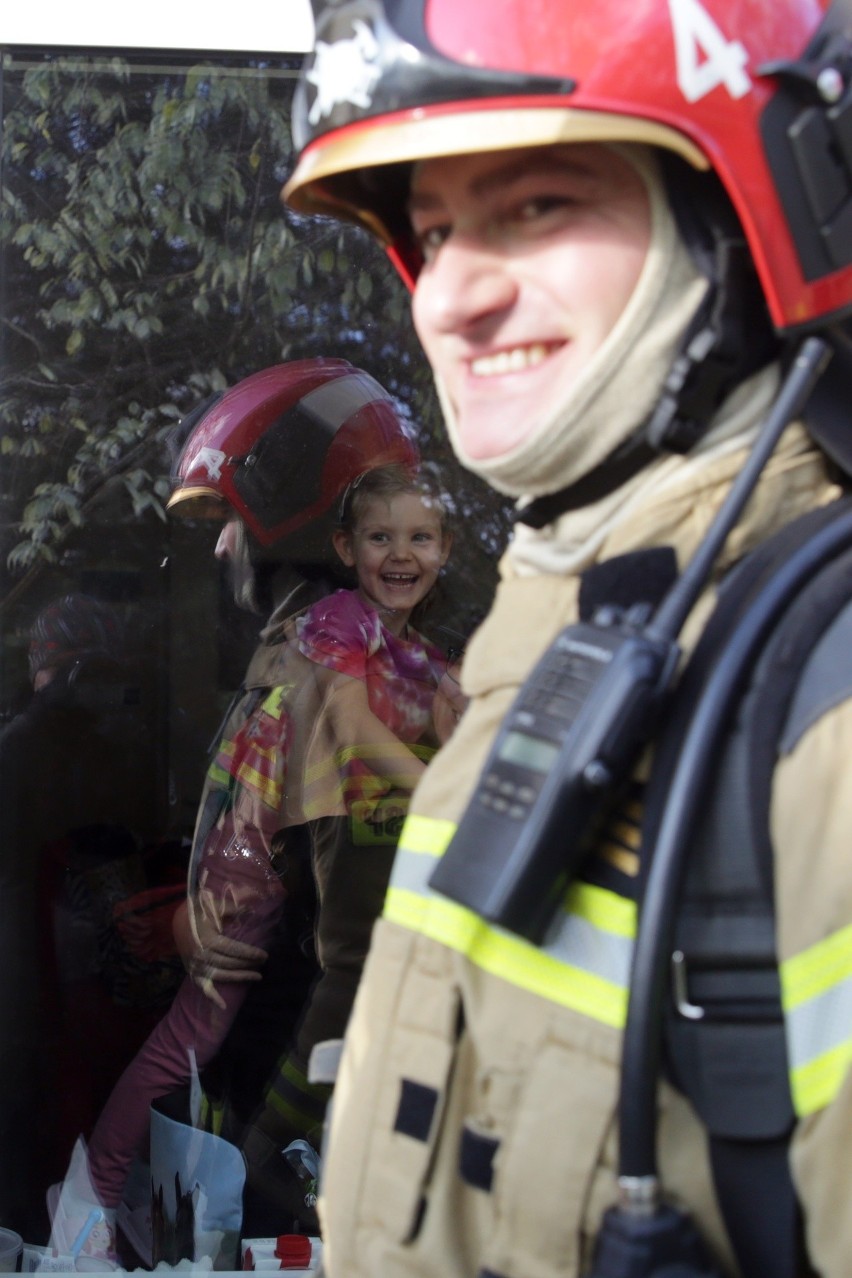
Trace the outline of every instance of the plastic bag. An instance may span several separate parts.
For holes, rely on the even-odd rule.
[[[160,1261],[173,1266],[186,1259],[195,1263],[210,1262],[215,1270],[238,1270],[242,1216],[242,1203],[246,1171],[242,1153],[230,1142],[199,1127],[197,1108],[192,1105],[190,1087],[157,1100],[151,1109],[152,1260],[155,1267]]]

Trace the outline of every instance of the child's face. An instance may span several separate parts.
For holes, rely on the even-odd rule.
[[[413,609],[431,589],[449,554],[450,538],[443,532],[438,514],[429,502],[416,493],[399,493],[388,499],[374,497],[369,499],[351,533],[340,530],[334,536],[335,548],[345,564],[355,569],[361,595],[382,612],[385,625],[395,633],[400,633]]]

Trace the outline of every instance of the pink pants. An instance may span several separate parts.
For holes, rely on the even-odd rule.
[[[188,1049],[193,1048],[199,1071],[214,1059],[249,991],[249,983],[219,984],[216,989],[225,1002],[225,1009],[218,1008],[185,976],[171,1006],[117,1082],[98,1119],[89,1142],[89,1168],[93,1185],[102,1206],[113,1207],[120,1203],[129,1171],[137,1154],[147,1154],[151,1102],[186,1085],[192,1077]],[[251,853],[243,842],[237,852],[217,847],[203,857],[202,868],[205,888],[222,901],[239,900],[240,914],[227,929],[229,935],[262,948],[274,932],[284,904],[285,892],[264,851]]]

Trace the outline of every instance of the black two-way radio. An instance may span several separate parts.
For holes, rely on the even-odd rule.
[[[644,739],[662,691],[668,686],[678,655],[677,644],[643,630],[647,613],[606,609],[589,622],[572,625],[561,632],[523,686],[499,732],[472,799],[453,840],[432,877],[431,886],[495,922],[533,940],[540,939],[595,832],[605,801],[632,764],[635,744]]]
[[[648,741],[674,680],[680,654],[677,635],[710,576],[714,563],[787,424],[801,412],[831,353],[824,339],[810,336],[801,345],[749,456],[700,546],[653,616],[639,610],[602,609],[589,621],[565,627],[530,674],[501,726],[467,808],[448,847],[430,879],[430,887],[487,919],[536,943],[541,941],[569,883],[575,878],[597,830]]]

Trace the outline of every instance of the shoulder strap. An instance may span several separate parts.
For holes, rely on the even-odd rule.
[[[816,644],[852,595],[852,552],[841,536],[818,570],[800,574],[774,609],[767,631],[731,683],[714,741],[706,743],[711,765],[690,823],[688,861],[676,911],[672,947],[672,995],[664,1011],[665,1066],[675,1084],[688,1096],[708,1130],[718,1196],[731,1240],[745,1274],[766,1273],[785,1278],[801,1273],[798,1211],[787,1162],[788,1141],[795,1121],[789,1089],[785,1035],[776,957],[769,807],[773,772],[792,704],[799,723],[815,712],[802,693],[806,685],[824,692],[831,681],[808,664]],[[652,848],[689,726],[712,686],[719,659],[771,595],[798,548],[848,521],[851,505],[846,499],[791,523],[744,562],[723,587],[716,610],[686,670],[653,768],[644,845]]]
[[[815,647],[852,597],[852,550],[844,548],[815,574],[803,574],[758,652],[731,688],[731,703],[720,721],[719,739],[710,745],[715,761],[701,798],[673,936],[672,997],[664,1016],[664,1049],[669,1076],[691,1101],[708,1131],[719,1204],[744,1274],[771,1273],[777,1278],[803,1274],[798,1211],[787,1160],[788,1143],[795,1121],[789,1089],[786,1042],[775,946],[772,843],[769,833],[770,789],[783,735],[820,713],[807,691],[847,690],[852,663],[846,663],[845,679],[829,679],[814,653],[834,654],[838,644]],[[719,605],[685,675],[661,754],[673,758],[723,644],[730,643],[745,612],[754,607],[794,550],[851,509],[846,499],[795,521],[742,564],[720,593]]]

